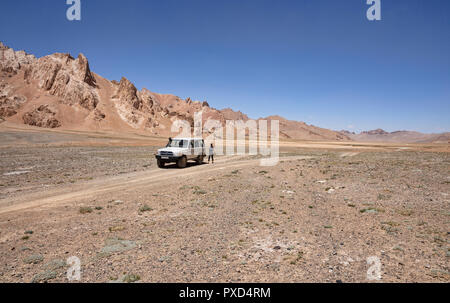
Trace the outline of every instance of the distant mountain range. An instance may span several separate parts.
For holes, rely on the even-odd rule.
[[[218,120],[224,125],[226,120],[250,120],[246,114],[229,108],[220,110],[211,107],[208,102],[181,98],[174,95],[154,93],[145,88],[139,91],[125,76],[119,81],[105,79],[91,71],[86,57],[80,53],[76,59],[69,54],[57,53],[39,58],[22,51],[16,51],[0,43],[0,123],[4,121],[44,128],[58,128],[71,130],[129,132],[161,136],[171,136],[171,126],[174,120],[181,119],[188,121],[193,126],[195,113],[201,111],[204,122],[211,119]],[[288,139],[333,141],[376,141],[381,140],[389,142],[447,142],[449,134],[427,135],[410,132],[386,133],[380,130],[359,134],[355,134],[344,131],[339,132],[310,125],[303,122],[291,121],[279,116],[271,116],[263,119],[280,121],[280,137]]]
[[[365,131],[359,133],[351,132],[344,130],[340,132],[355,141],[368,142],[388,142],[411,143],[450,143],[450,132],[443,133],[439,134],[426,134],[418,132],[410,131],[403,131],[387,132],[381,129],[375,129],[377,130]]]

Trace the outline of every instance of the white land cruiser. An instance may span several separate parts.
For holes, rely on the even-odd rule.
[[[166,147],[158,150],[155,156],[157,160],[158,167],[163,168],[166,163],[176,163],[179,168],[185,168],[188,160],[195,160],[199,164],[203,163],[205,155],[204,140],[200,138],[176,138],[174,139],[170,139]]]

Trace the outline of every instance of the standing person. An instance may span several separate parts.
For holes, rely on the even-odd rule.
[[[211,144],[209,150],[208,160],[208,164],[209,164],[211,159],[212,159],[212,164],[214,164],[214,149],[213,144]]]

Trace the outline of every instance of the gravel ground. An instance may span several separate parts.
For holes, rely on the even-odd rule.
[[[276,167],[260,167],[245,160],[226,160],[219,157],[215,165],[206,165],[180,170],[180,175],[161,183],[150,181],[146,184],[132,185],[125,190],[111,190],[103,193],[70,200],[53,205],[0,214],[0,282],[66,282],[67,258],[74,256],[81,260],[81,282],[373,282],[367,275],[380,260],[381,282],[448,282],[450,278],[449,267],[450,195],[450,157],[448,153],[402,152],[359,152],[355,153],[297,150],[284,156],[308,156],[303,159],[284,159]],[[178,170],[156,168],[149,148],[62,148],[1,149],[1,197],[13,198],[21,191],[40,190],[42,184],[65,187],[68,182],[91,182],[85,178],[97,179],[140,170],[144,174],[168,174]],[[31,172],[12,177],[3,174],[22,169]]]
[[[29,192],[44,190],[48,188],[87,181],[100,177],[116,175],[147,170],[150,167],[155,165],[154,160],[155,147],[61,147],[9,147],[0,149],[0,199],[21,195],[24,191]]]

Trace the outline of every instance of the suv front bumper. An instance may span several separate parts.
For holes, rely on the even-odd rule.
[[[167,156],[155,155],[155,158],[158,160],[166,162],[176,162],[182,157],[180,156]]]

